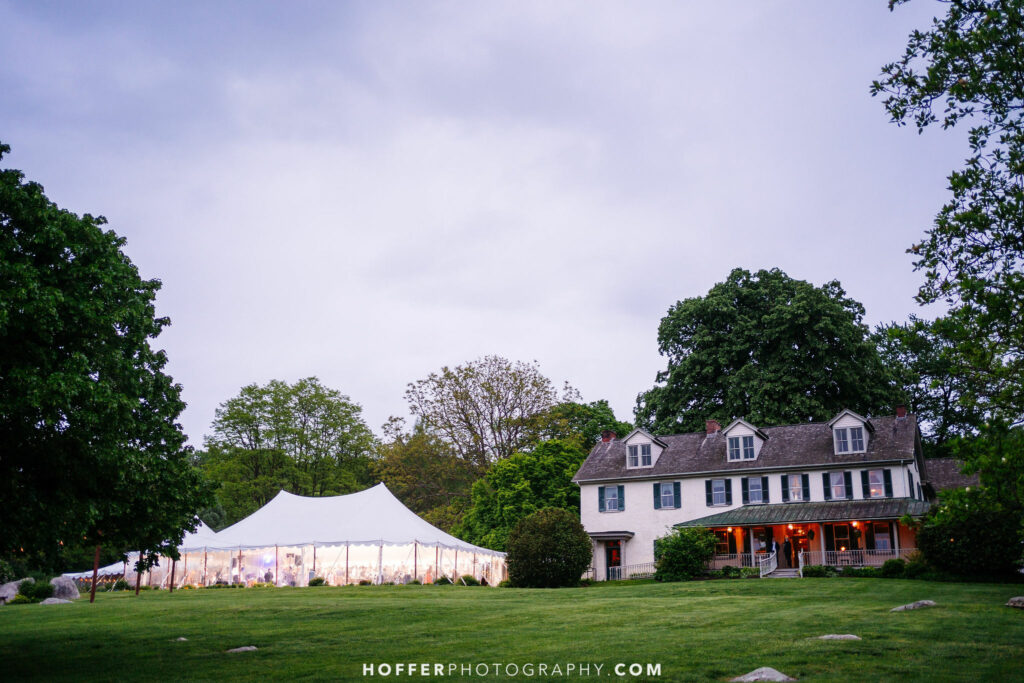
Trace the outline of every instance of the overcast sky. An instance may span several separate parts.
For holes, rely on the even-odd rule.
[[[359,403],[375,432],[389,415],[405,415],[404,387],[435,370],[489,354],[534,361],[558,384],[568,379],[588,401],[606,397],[620,417],[631,420],[635,398],[665,365],[656,346],[657,323],[675,301],[704,294],[734,268],[778,268],[818,285],[835,278],[866,307],[868,324],[907,319],[920,278],[904,250],[923,235],[946,194],[946,177],[965,153],[953,134],[896,128],[867,89],[883,64],[901,55],[910,29],[923,26],[944,6],[919,0],[890,14],[885,0],[841,2],[266,2],[0,2],[0,139],[13,147],[3,166],[23,169],[62,208],[106,216],[144,277],[162,280],[157,309],[173,323],[158,339],[189,406],[181,419],[192,443],[200,446],[217,407],[246,384],[314,375]]]

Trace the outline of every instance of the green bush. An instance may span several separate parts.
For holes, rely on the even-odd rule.
[[[1009,540],[1019,538],[1020,517],[1006,510],[986,488],[944,491],[940,502],[932,506],[921,522],[917,535],[917,544],[928,562],[934,569],[967,578],[1015,578],[1018,574],[1021,546]]]
[[[740,569],[740,576],[743,578],[760,578],[760,569],[755,567],[745,567]]]
[[[894,558],[883,563],[880,571],[882,578],[902,578],[905,574],[906,564],[904,560],[898,558]]]
[[[417,579],[411,579],[413,580],[409,581],[407,585],[421,585],[421,581]]]
[[[674,581],[689,580],[704,573],[707,565],[715,554],[716,538],[710,530],[702,527],[680,528],[655,542],[655,579],[659,581]]]
[[[464,575],[460,578],[459,583],[468,586],[479,586],[480,582],[476,578],[471,575]]]
[[[372,585],[372,581],[365,579],[363,579],[358,582],[359,587],[360,586],[367,586]]]
[[[113,585],[112,588],[113,591],[120,591],[129,590],[130,586],[127,580],[123,578],[119,578]]]
[[[722,577],[727,579],[736,578],[740,578],[741,574],[740,568],[730,565],[726,565],[722,567],[721,572]]]
[[[321,586],[325,585],[326,581],[324,577],[319,576],[315,576],[308,581],[308,586]]]
[[[434,580],[434,585],[452,585],[452,582],[450,578],[446,576],[441,576]]]
[[[39,601],[37,601],[24,595],[19,593],[14,596],[11,600],[7,602],[8,605],[23,604],[33,604]]]
[[[44,579],[36,582],[24,581],[18,586],[18,594],[23,596],[33,602],[38,602],[54,596],[54,586]]]
[[[920,551],[914,551],[907,559],[903,574],[904,578],[912,579],[916,579],[920,578],[929,571],[929,567],[923,555]]]
[[[512,586],[511,582],[507,579],[500,581],[497,587],[502,588],[507,588]],[[583,581],[581,581],[581,584],[583,584]]]
[[[584,572],[591,563],[592,555],[592,542],[579,521],[578,513],[558,508],[544,508],[520,520],[509,534],[507,545],[507,562],[509,578],[513,585],[519,587],[547,588],[577,586]]]
[[[15,571],[11,564],[7,560],[0,559],[0,584],[7,583],[15,579]]]
[[[252,588],[271,588],[275,587],[275,584],[268,582],[257,582],[252,585]]]
[[[818,578],[835,577],[837,574],[835,567],[820,565],[810,565],[803,568],[802,576],[806,578]]]

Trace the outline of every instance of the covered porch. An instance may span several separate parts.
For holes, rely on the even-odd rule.
[[[927,502],[907,498],[898,499],[836,501],[801,503],[749,505],[675,525],[679,527],[707,527],[716,535],[718,545],[709,569],[720,569],[728,565],[739,567],[763,567],[771,565],[773,569],[798,569],[810,565],[849,566],[880,566],[889,559],[905,558],[916,549],[915,530],[899,522],[906,514],[918,519],[930,507]],[[774,546],[778,550],[771,562],[767,561]]]

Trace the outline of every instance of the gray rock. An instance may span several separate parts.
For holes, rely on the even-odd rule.
[[[892,612],[898,612],[918,609],[926,607],[932,607],[936,606],[936,602],[929,600],[922,600],[896,607],[890,610]]]
[[[26,581],[34,583],[34,579],[30,577],[28,577],[15,581],[6,583],[0,586],[0,604],[3,604],[12,600],[17,593],[21,583]]]
[[[66,576],[59,576],[50,580],[50,584],[54,586],[54,597],[66,600],[74,600],[79,598],[79,592],[74,581]]]
[[[189,640],[185,637],[179,637],[175,640],[181,642],[181,641],[185,641]]]
[[[1006,606],[1024,609],[1024,596],[1017,596],[1009,599],[1009,600],[1006,604]]]
[[[69,600],[53,597],[42,600],[40,604],[44,605],[67,604],[71,604],[71,601]]]
[[[818,639],[825,640],[861,640],[861,637],[851,634],[828,634],[817,637]]]
[[[731,681],[739,682],[760,681],[795,681],[796,679],[788,676],[770,667],[761,667],[745,675],[731,679]]]
[[[230,649],[225,652],[229,653],[237,653],[253,651],[257,650],[257,646],[245,646],[231,649]]]

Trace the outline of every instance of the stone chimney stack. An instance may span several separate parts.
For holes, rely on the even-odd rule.
[[[617,438],[616,432],[609,430],[603,430],[601,433],[601,439],[603,443],[607,443]]]
[[[721,430],[721,426],[719,422],[713,419],[708,419],[710,420],[706,420],[706,433],[708,436],[712,435]]]
[[[896,415],[897,419],[904,419],[907,415],[907,411],[906,406],[901,404],[901,405],[896,406]]]

